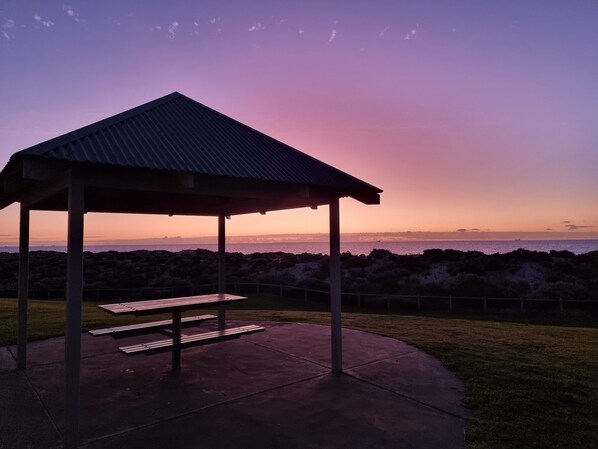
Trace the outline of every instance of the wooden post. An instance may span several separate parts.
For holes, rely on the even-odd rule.
[[[339,198],[331,200],[329,213],[330,217],[330,289],[331,311],[331,336],[332,358],[332,371],[337,373],[342,371],[342,338],[341,315],[341,296],[340,279],[341,275],[340,266],[340,215]]]
[[[483,300],[484,311],[486,314],[487,310],[487,297],[485,296]]]
[[[449,298],[449,311],[452,311],[453,310],[453,306],[452,295],[450,295]]]
[[[225,254],[225,215],[219,215],[218,220],[218,294],[226,294],[226,277]],[[218,311],[218,326],[219,330],[223,330],[225,327],[225,305],[220,303]]]
[[[520,297],[520,312],[523,313],[524,311],[524,306],[523,297]]]
[[[563,299],[561,296],[559,299],[559,304],[560,312],[563,313]]]
[[[418,311],[421,310],[420,294],[419,296],[418,294],[417,299],[417,307]]]
[[[68,228],[67,261],[67,283],[66,300],[67,304],[66,323],[65,356],[66,360],[65,431],[64,437],[66,449],[78,448],[79,401],[80,377],[81,327],[82,293],[83,277],[83,240],[84,218],[84,187],[81,174],[73,170],[70,175],[68,195]]]
[[[17,364],[19,370],[26,370],[27,334],[28,304],[29,294],[29,233],[30,211],[21,205],[20,214],[19,241],[19,268],[18,291],[18,333]]]

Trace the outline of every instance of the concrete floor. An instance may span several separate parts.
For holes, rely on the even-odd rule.
[[[464,432],[469,414],[462,404],[464,393],[463,384],[437,360],[406,344],[389,338],[353,330],[344,329],[344,374],[330,374],[330,330],[326,326],[264,322],[267,331],[224,342],[182,351],[182,372],[170,372],[170,354],[126,356],[117,351],[118,346],[161,338],[159,334],[117,339],[83,335],[82,346],[80,424],[80,447],[98,449],[127,448],[261,448],[398,448],[464,448]],[[55,338],[28,344],[28,368],[25,373],[16,370],[15,347],[0,347],[0,449],[61,448],[64,425],[64,338]],[[201,330],[208,330],[213,324],[204,323]],[[183,332],[194,333],[195,328]]]

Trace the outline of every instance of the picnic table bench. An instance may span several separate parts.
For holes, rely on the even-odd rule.
[[[167,351],[172,351],[172,364],[173,370],[180,370],[180,350],[185,347],[198,346],[235,338],[248,334],[265,330],[263,326],[250,325],[226,329],[222,328],[216,331],[192,335],[184,335],[180,332],[184,324],[189,325],[216,318],[213,314],[182,318],[182,312],[203,307],[220,306],[236,301],[246,300],[246,297],[227,294],[212,294],[195,296],[119,303],[102,305],[97,307],[115,315],[130,314],[137,316],[172,312],[172,319],[88,331],[92,336],[110,335],[114,337],[139,333],[151,332],[157,330],[163,332],[167,331],[172,334],[171,338],[120,347],[119,350],[125,354],[132,355],[144,353],[149,354]]]

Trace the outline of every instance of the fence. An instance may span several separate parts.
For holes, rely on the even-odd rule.
[[[588,312],[598,312],[598,300],[570,300],[558,299],[478,297],[454,296],[407,295],[375,293],[341,292],[342,306],[348,307],[411,311],[440,311],[474,310],[485,312],[517,312],[521,313],[554,310],[561,312],[576,310]],[[108,300],[153,299],[213,293],[217,291],[217,284],[203,284],[205,285],[156,288],[126,289],[84,289],[83,298],[90,300]],[[228,283],[227,291],[237,294],[271,294],[309,301],[324,302],[329,301],[329,291],[275,284],[259,283]],[[29,297],[33,299],[65,299],[65,289],[32,289]],[[17,290],[0,291],[0,297],[17,297]]]

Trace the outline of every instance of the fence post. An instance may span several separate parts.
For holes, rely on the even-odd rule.
[[[484,308],[484,313],[488,312],[487,311],[487,298],[485,295],[484,300],[484,304],[483,302]]]
[[[387,309],[390,309],[390,299],[387,297],[386,301],[387,305]]]
[[[304,301],[306,302],[308,298],[308,294],[307,289],[303,289],[304,291]]]
[[[259,281],[256,285],[256,292],[259,296],[260,292],[260,286]]]
[[[419,312],[421,309],[420,295],[418,295],[417,298],[417,308]]]
[[[524,306],[523,297],[520,297],[520,312],[523,313],[524,311]]]
[[[561,296],[559,299],[559,302],[560,312],[563,313],[563,300]]]
[[[358,308],[361,308],[361,294],[359,293],[358,292],[357,297]]]
[[[283,289],[282,285],[279,285],[279,296],[282,297],[283,295]]]
[[[449,298],[449,311],[452,311],[453,310],[453,306],[452,295],[450,295]]]

